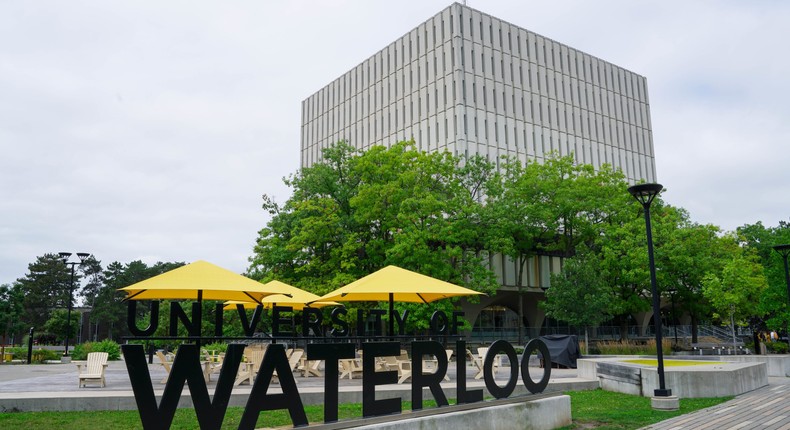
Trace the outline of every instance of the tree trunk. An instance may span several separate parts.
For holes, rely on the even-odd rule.
[[[518,344],[524,344],[523,339],[524,341],[524,329],[523,331],[524,323],[524,314],[523,303],[522,288],[520,284],[518,286],[518,304],[519,302],[518,309],[519,318],[518,335]]]
[[[588,330],[588,326],[585,325],[585,355],[589,355],[589,348],[590,350],[589,343]]]
[[[731,311],[731,328],[732,332],[733,348],[733,353],[737,352],[736,351],[736,335],[735,330],[734,315],[734,311]]]
[[[692,337],[691,342],[694,343],[698,343],[698,322],[695,313],[690,313],[691,321],[691,325]]]
[[[513,262],[519,266],[516,269],[516,281],[518,300],[518,344],[523,344],[524,336],[523,330],[524,322],[524,315],[522,291],[522,284],[524,263],[524,259],[522,255],[518,255]]]
[[[620,321],[620,341],[626,341],[628,338],[627,334],[628,332],[627,318],[621,316]]]

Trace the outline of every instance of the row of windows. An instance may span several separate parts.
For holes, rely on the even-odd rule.
[[[410,64],[373,85],[358,91],[349,74],[304,101],[302,114],[303,118],[315,118],[338,104],[355,101],[363,94],[362,104],[379,109],[391,100],[416,91],[439,79],[446,78],[452,71],[447,62],[437,60],[446,56],[447,47],[441,45],[430,58],[434,58],[438,61],[430,61],[423,67],[418,63]],[[476,75],[476,81],[492,81],[507,87],[513,87],[514,91],[523,89],[558,100],[594,110],[606,108],[602,99],[606,94],[610,99],[614,96],[630,100],[634,103],[645,103],[645,99],[632,97],[614,90],[601,87],[540,66],[530,67],[528,62],[508,59],[506,68],[504,60],[500,60],[502,73],[501,77],[496,73],[483,75],[476,73],[473,60],[471,71],[463,76]],[[644,80],[639,78],[636,87],[643,88]],[[329,93],[330,97],[325,97],[325,92]]]
[[[581,93],[595,111],[580,108],[551,99],[519,91],[514,88],[476,78],[462,81],[460,85],[460,100],[457,94],[458,82],[442,78],[413,94],[407,94],[395,102],[381,107],[379,93],[365,91],[347,103],[342,103],[316,118],[302,118],[307,122],[302,126],[316,130],[310,137],[320,139],[327,133],[357,121],[382,118],[374,127],[381,127],[387,130],[400,127],[418,120],[425,114],[432,115],[447,109],[459,103],[518,120],[557,128],[562,132],[581,135],[599,140],[608,140],[606,122],[611,135],[612,123],[621,122],[643,128],[650,128],[649,107],[644,103],[636,103],[629,99],[610,92],[602,93],[588,87]],[[372,104],[376,105],[374,110],[370,109]],[[382,102],[389,101],[386,96]]]
[[[393,130],[376,129],[374,122],[352,124],[321,139],[311,138],[310,129],[303,129],[303,141],[316,142],[306,148],[308,155],[303,161],[303,165],[310,165],[320,158],[320,150],[343,139],[362,149],[373,143],[390,144],[397,141],[415,138],[421,149],[434,150],[443,147],[455,148],[453,152],[464,153],[464,149],[456,146],[463,142],[471,142],[479,148],[487,148],[481,154],[492,155],[492,160],[497,160],[500,153],[514,155],[525,154],[531,157],[543,157],[554,151],[562,155],[574,153],[578,162],[598,166],[607,163],[621,169],[628,178],[633,180],[654,177],[652,140],[649,131],[620,123],[613,132],[613,139],[602,141],[560,132],[556,130],[503,118],[473,109],[466,109],[459,115],[443,112],[421,120],[416,124]]]
[[[626,145],[630,151],[632,147],[624,136],[626,130],[637,130],[641,135],[649,136],[649,130],[639,125],[644,122],[640,119],[634,124],[601,114],[574,107],[548,99],[535,96],[529,97],[507,97],[506,92],[502,92],[501,103],[497,104],[498,93],[494,91],[491,95],[490,99],[486,100],[486,90],[481,93],[482,103],[473,95],[470,102],[464,91],[462,101],[466,101],[465,105],[483,113],[469,120],[464,113],[462,134],[476,138],[483,135],[479,128],[488,128],[488,124],[480,125],[476,118],[486,114],[490,117],[519,124],[524,122],[531,124],[549,127],[561,133],[609,143],[619,147]],[[345,104],[308,123],[303,126],[303,142],[310,142],[323,140],[349,125],[361,126],[363,131],[367,123],[369,134],[362,136],[379,139],[418,121],[425,117],[442,113],[454,107],[448,98],[447,86],[442,84],[439,92],[439,86],[433,87],[433,91],[422,91],[416,95],[408,95],[398,103],[392,104],[372,114],[363,116],[357,105],[355,110],[351,104]],[[629,106],[627,118],[636,113],[646,114],[648,108],[643,105],[639,109]],[[506,101],[510,98],[515,104],[515,109],[508,109]],[[648,153],[644,148],[637,152]]]
[[[402,86],[413,90],[415,79],[418,87],[450,72],[456,65],[456,50],[454,45],[459,41],[443,37],[441,44],[428,37],[427,24],[432,22],[433,34],[438,21],[444,34],[446,10],[441,13],[364,62],[309,98],[309,112],[303,112],[303,116],[316,116],[318,111],[325,110],[342,100],[346,100],[363,89],[372,87],[389,79],[389,83],[384,84],[387,88],[394,80],[396,92],[399,74]],[[473,71],[485,72],[486,62],[491,61],[490,73],[486,76],[505,82],[518,81],[518,86],[524,88],[526,79],[530,81],[529,89],[536,86],[531,84],[534,78],[539,93],[551,88],[548,76],[552,74],[553,87],[557,88],[556,82],[564,79],[576,79],[579,75],[582,81],[623,94],[638,100],[646,100],[646,91],[643,78],[630,72],[584,54],[581,62],[584,73],[575,73],[579,67],[575,50],[552,41],[551,52],[557,44],[557,52],[564,52],[569,60],[573,57],[576,68],[569,68],[559,61],[559,68],[552,62],[536,61],[536,55],[521,56],[520,48],[517,58],[506,52],[502,53],[484,45],[475,44],[464,51],[464,45],[460,46],[460,60],[464,69],[470,64]],[[407,61],[405,45],[412,46],[424,31],[425,50],[415,57],[410,54]],[[530,72],[530,61],[537,64],[538,72]],[[475,67],[476,58],[475,45],[480,55],[479,67]],[[392,61],[397,55],[400,46],[401,62]],[[537,35],[534,39],[542,44],[543,38]],[[465,11],[478,13],[465,7]],[[534,34],[521,29],[526,34]]]
[[[521,285],[517,285],[517,272],[518,264],[510,257],[497,253],[491,253],[486,260],[486,267],[492,270],[496,277],[499,284],[506,286],[512,286],[549,288],[550,284],[550,277],[551,273],[559,273],[561,270],[561,258],[552,256],[536,256],[528,258],[523,267],[521,273]]]
[[[612,85],[603,85],[599,82],[576,77],[564,70],[538,65],[526,59],[498,53],[487,48],[482,52],[479,48],[475,49],[462,46],[460,50],[461,69],[466,72],[489,79],[555,97],[559,97],[563,88],[563,83],[574,82],[604,91],[611,91],[639,101],[646,101],[645,79],[628,71],[628,79],[621,85],[618,80]],[[570,98],[574,95],[570,93],[566,97]]]
[[[514,56],[525,58],[541,66],[556,70],[601,87],[612,88],[616,91],[631,94],[637,94],[635,98],[646,99],[645,88],[637,84],[644,79],[631,72],[557,42],[472,9],[460,7],[461,18],[461,33],[464,40],[503,53],[503,57]]]
[[[494,112],[513,115],[519,118],[527,117],[532,121],[540,121],[527,112],[534,112],[534,101],[544,99],[543,105],[563,106],[562,102],[623,120],[641,127],[650,127],[647,103],[639,102],[612,91],[603,91],[596,87],[573,79],[567,80],[561,78],[559,86],[555,77],[551,78],[553,85],[549,86],[548,96],[540,98],[534,93],[524,92],[517,87],[507,85],[476,76],[465,75],[461,83],[461,101],[465,104],[473,104]],[[427,106],[434,105],[438,110],[449,103],[455,104],[458,97],[456,82],[452,81],[449,91],[446,77],[441,77],[425,85],[420,91],[415,91],[411,80],[404,79],[399,82],[396,77],[393,82],[387,79],[380,85],[352,96],[350,99],[321,112],[316,111],[317,106],[311,98],[304,102],[305,110],[318,115],[307,115],[303,111],[303,121],[321,120],[322,115],[328,115],[331,123],[335,123],[335,117],[342,117],[341,123],[345,123],[347,118],[352,122],[363,116],[374,114],[395,101],[402,101],[410,95],[424,99]],[[429,108],[425,111],[432,112],[434,108]],[[528,103],[531,109],[526,109]]]

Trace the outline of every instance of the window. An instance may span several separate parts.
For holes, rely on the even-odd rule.
[[[462,80],[462,100],[465,104],[466,102],[466,91],[465,80]]]

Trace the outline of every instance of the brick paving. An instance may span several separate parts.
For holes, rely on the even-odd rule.
[[[790,430],[790,378],[778,378],[770,377],[768,386],[741,395],[732,400],[716,406],[666,420],[656,424],[646,427],[645,430],[665,430],[740,429]]]

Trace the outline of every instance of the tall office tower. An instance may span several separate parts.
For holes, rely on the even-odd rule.
[[[562,155],[573,154],[577,162],[599,166],[606,163],[622,170],[629,181],[656,181],[656,176],[646,78],[625,69],[471,8],[455,3],[409,32],[302,102],[301,166],[308,167],[321,158],[321,150],[342,140],[360,149],[376,145],[389,146],[396,142],[413,138],[420,149],[427,151],[449,151],[457,155],[481,154],[496,162],[501,155],[540,160],[552,152]]]
[[[607,163],[622,170],[629,181],[656,182],[656,176],[646,78],[625,69],[456,2],[302,101],[301,164],[305,168],[320,160],[323,149],[343,140],[361,150],[376,145],[390,146],[396,142],[413,138],[418,148],[427,151],[448,151],[456,155],[481,154],[498,163],[503,154],[523,160],[542,160],[550,154],[573,155],[577,162],[597,166]],[[529,328],[530,336],[555,332],[556,327],[537,305],[550,285],[550,274],[560,271],[561,256],[536,255],[521,268],[509,257],[491,252],[486,261],[502,286],[494,297],[482,299],[479,304],[463,304],[466,317],[473,322],[473,337],[480,333],[496,332],[504,337],[509,329],[514,340],[519,323]],[[518,269],[522,270],[521,285],[516,285]],[[649,318],[637,315],[636,320],[644,322]],[[519,316],[519,300],[525,313]]]

